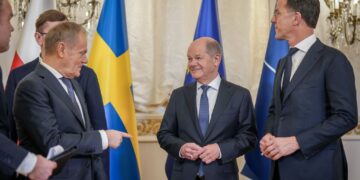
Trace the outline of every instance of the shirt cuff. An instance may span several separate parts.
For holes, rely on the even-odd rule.
[[[218,145],[219,151],[219,155],[218,159],[221,159],[222,157],[222,155],[220,147]]]
[[[35,167],[35,166],[37,162],[37,158],[35,154],[29,152],[24,159],[17,168],[16,171],[18,173],[22,175],[26,176],[31,172],[32,172]]]
[[[104,150],[108,148],[108,139],[105,131],[103,130],[99,130],[100,136],[101,134],[102,146],[103,151]]]
[[[181,150],[183,146],[182,146],[179,151],[179,153],[178,153],[180,158],[183,158],[180,152],[181,152]]]

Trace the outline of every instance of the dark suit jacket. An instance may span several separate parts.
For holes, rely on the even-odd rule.
[[[12,175],[13,175],[17,168],[24,159],[26,156],[28,152],[24,149],[18,146],[13,142],[5,136],[2,134],[0,134],[0,142],[1,146],[0,151],[0,179],[4,180],[7,179],[11,179]]]
[[[218,143],[222,154],[222,158],[204,166],[206,180],[230,179],[238,179],[238,170],[236,158],[255,147],[256,139],[256,128],[253,110],[253,106],[250,94],[246,89],[223,80],[222,79],[220,86],[214,109],[212,115],[205,137],[202,135],[198,121],[196,105],[196,83],[174,90],[172,94],[168,105],[159,131],[157,137],[161,147],[175,158],[172,174],[172,179],[177,180],[190,179],[194,179],[198,171],[200,160],[194,161],[179,158],[179,152],[182,145],[188,142],[193,142],[201,146],[203,146],[214,143]]]
[[[102,98],[98,82],[97,77],[93,70],[87,66],[83,66],[81,70],[79,78],[75,78],[79,83],[84,92],[86,102],[89,113],[90,119],[92,125],[95,130],[103,129],[107,129],[106,120],[104,111]],[[39,63],[39,59],[38,58],[17,68],[11,71],[8,78],[5,92],[6,94],[7,103],[9,118],[9,123],[8,123],[10,131],[10,136],[13,141],[16,142],[18,137],[16,131],[15,123],[12,112],[13,106],[14,93],[17,86],[22,79],[31,72],[32,72]]]
[[[80,73],[79,77],[75,78],[79,83],[81,87],[84,92],[85,99],[86,101],[91,124],[95,130],[107,129],[106,121],[102,98],[98,81],[97,77],[94,71],[90,68],[86,66],[83,66]],[[12,110],[13,108],[13,102],[15,90],[20,81],[27,75],[34,70],[39,63],[39,59],[38,58],[17,68],[11,71],[8,78],[5,92],[6,94],[7,103],[9,120],[7,123],[9,131],[10,137],[15,143],[18,138],[14,119]],[[107,172],[109,172],[108,169],[109,163],[108,150],[103,152],[102,157],[103,163]]]
[[[0,67],[0,81],[1,79],[0,86],[0,133],[7,137],[10,137],[9,130],[9,125],[7,113],[6,100],[4,92],[4,88],[2,82],[2,70]]]
[[[106,176],[102,166],[101,159],[96,155],[102,153],[102,144],[99,132],[93,131],[83,93],[80,86],[75,80],[71,80],[82,107],[84,117],[85,125],[83,124],[81,115],[79,111],[72,102],[70,98],[57,79],[45,68],[39,64],[34,71],[24,78],[19,84],[15,92],[14,107],[14,115],[17,127],[20,145],[32,152],[46,156],[50,148],[56,145],[60,145],[67,149],[77,145],[78,150],[78,154],[69,160],[59,174],[54,175],[52,179],[104,179]]]
[[[1,102],[0,111],[0,142],[1,146],[0,151],[0,179],[4,180],[12,178],[11,174],[12,175],[23,160],[26,156],[27,155],[27,151],[20,147],[19,147],[13,142],[9,139],[8,138],[9,135],[8,130],[8,124],[6,112],[5,99],[4,91],[2,81],[0,84],[0,104]],[[1,67],[0,70],[0,80],[2,80],[2,76]]]
[[[353,71],[351,65],[343,54],[337,50],[326,46],[317,40],[309,50],[294,75],[284,95],[283,101],[280,97],[281,86],[280,84],[285,62],[285,59],[281,59],[276,71],[272,103],[270,108],[266,131],[280,137],[284,137],[295,136],[300,146],[300,150],[286,157],[279,159],[278,162],[281,179],[303,180],[304,179],[320,180],[325,179],[329,180],[334,179],[347,179],[347,163],[341,139],[341,136],[353,128],[357,125],[357,109],[355,83]]]

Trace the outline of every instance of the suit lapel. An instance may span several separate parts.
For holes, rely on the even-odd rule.
[[[0,82],[0,119],[1,117],[0,121],[1,121],[8,127],[10,126],[8,121],[6,120],[7,118],[7,113],[6,98],[4,88],[2,82]],[[0,80],[2,80],[2,70],[0,66]]]
[[[85,128],[83,123],[82,122],[82,118],[80,114],[76,109],[68,94],[66,92],[62,86],[53,74],[40,64],[36,67],[35,71],[43,81],[42,82],[54,92],[54,94],[58,96],[59,98],[69,109],[76,117],[76,118],[83,128]]]
[[[90,118],[89,118],[87,109],[86,104],[85,98],[84,97],[83,92],[77,81],[73,79],[71,79],[71,82],[74,88],[74,90],[78,98],[83,112],[85,125],[87,130],[90,130],[91,128]]]
[[[232,97],[231,88],[228,83],[224,80],[222,80],[220,84],[218,95],[216,99],[216,102],[212,113],[210,122],[205,135],[205,141],[206,139],[214,128],[221,115],[225,110],[227,106],[230,101],[231,97]]]
[[[284,103],[289,95],[301,81],[312,68],[320,58],[319,52],[323,47],[323,45],[318,39],[309,50],[306,54],[304,58],[296,71],[289,85],[286,90],[284,96],[283,101]]]
[[[282,58],[278,63],[275,74],[275,77],[273,91],[273,95],[272,99],[274,104],[274,108],[275,114],[280,114],[280,112],[282,108],[281,91],[281,87],[282,77],[285,65],[286,59]],[[277,127],[277,125],[273,125],[271,129],[271,132],[275,135],[277,135],[277,131],[275,127]],[[275,118],[275,120],[274,124],[277,124],[278,122],[277,118]]]
[[[273,95],[274,95],[275,104],[278,105],[275,107],[282,107],[281,94],[282,87],[281,86],[282,78],[284,70],[286,59],[285,60],[284,58],[279,61],[278,69],[275,75],[276,76],[275,78],[274,91]]]
[[[184,94],[185,94],[185,98],[186,104],[188,108],[189,113],[193,123],[194,123],[194,127],[195,127],[200,138],[204,136],[202,135],[198,119],[196,103],[196,95],[197,91],[196,86],[196,82],[190,85],[185,87],[186,88]]]

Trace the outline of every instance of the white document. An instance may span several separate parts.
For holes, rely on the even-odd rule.
[[[50,148],[49,150],[46,158],[48,159],[52,159],[51,158],[60,154],[63,152],[64,152],[64,148],[60,145],[56,145],[56,146]]]

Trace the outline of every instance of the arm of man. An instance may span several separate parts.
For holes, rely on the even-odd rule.
[[[327,68],[325,74],[325,92],[328,102],[327,104],[328,114],[327,118],[320,124],[297,135],[296,136],[300,149],[306,158],[308,158],[315,154],[331,143],[338,139],[347,132],[355,127],[356,128],[358,115],[357,108],[356,95],[355,80],[353,70],[350,63],[342,53],[338,52],[328,55],[332,57],[331,62]]]
[[[245,90],[240,93],[236,93],[232,98],[239,102],[238,120],[236,118],[237,123],[236,132],[232,137],[224,140],[217,143],[220,148],[221,154],[221,162],[225,163],[229,162],[252,149],[255,147],[257,139],[257,132],[254,115],[253,106],[250,94],[248,90]]]
[[[57,168],[56,167],[56,163],[48,160],[41,156],[40,155],[36,156],[33,154],[28,152],[8,139],[4,136],[0,134],[0,143],[2,144],[2,148],[0,148],[1,155],[0,162],[0,170],[4,173],[10,175],[14,173],[15,171],[20,174],[27,176],[31,179],[48,179],[52,173],[53,169]]]
[[[91,131],[75,133],[73,132],[60,131],[58,125],[58,117],[55,116],[54,109],[50,106],[52,99],[49,98],[52,92],[43,84],[36,81],[27,80],[19,84],[15,93],[14,110],[14,115],[20,131],[27,136],[38,149],[42,151],[41,154],[45,155],[52,146],[60,145],[67,149],[77,145],[79,154],[96,154],[101,153],[103,149],[101,134],[97,131]],[[64,116],[63,118],[73,118],[70,111],[68,111],[69,115]],[[76,119],[74,119],[74,123],[76,123]],[[58,103],[63,103],[59,101]]]
[[[37,180],[46,180],[52,175],[53,171],[57,166],[55,162],[48,160],[42,156],[40,155],[35,156],[31,153],[28,153],[28,154],[24,160],[20,165],[17,170],[17,172],[25,176],[26,176],[30,179]],[[25,166],[28,169],[29,164],[33,164],[34,165],[29,168],[31,169],[24,171]],[[22,168],[22,172],[18,171]]]
[[[273,160],[277,160],[284,156],[287,156],[293,153],[299,149],[299,145],[295,137],[296,136],[286,137],[276,137],[269,133],[268,133],[261,139],[260,144],[260,149],[262,153],[264,156]]]
[[[28,152],[24,149],[18,146],[17,145],[2,134],[0,134],[0,142],[1,146],[0,151],[0,170],[5,174],[9,174],[7,175],[13,174],[18,167],[26,156],[27,156]]]
[[[11,71],[8,78],[5,90],[6,100],[7,106],[7,110],[10,129],[9,130],[10,139],[11,139],[15,142],[17,141],[17,137],[16,128],[11,126],[15,126],[12,109],[13,107],[14,94],[17,83],[15,76],[14,71]]]
[[[169,153],[175,158],[180,159],[179,154],[180,156],[180,150],[181,148],[186,142],[178,137],[178,128],[177,123],[178,123],[176,115],[176,95],[177,91],[175,90],[174,90],[170,98],[169,103],[167,107],[159,130],[157,134],[157,138],[159,143],[161,147]]]

